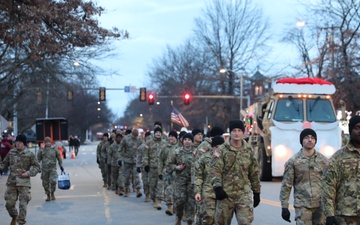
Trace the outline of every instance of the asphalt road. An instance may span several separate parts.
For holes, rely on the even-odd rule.
[[[109,191],[102,187],[101,175],[95,159],[96,146],[97,142],[91,144],[81,146],[78,157],[73,159],[69,157],[63,161],[65,171],[69,173],[71,178],[71,186],[70,190],[61,190],[57,189],[55,193],[57,200],[45,203],[45,195],[41,183],[40,174],[32,179],[32,199],[28,206],[27,225],[105,225],[170,225],[175,223],[175,216],[169,216],[165,214],[165,205],[163,202],[163,209],[159,211],[153,208],[151,203],[144,203],[144,196],[140,198],[136,198],[133,192],[128,198],[116,196],[113,191]],[[281,219],[281,208],[278,199],[281,182],[275,180],[271,182],[262,182],[261,204],[255,209],[255,213],[254,225],[274,225],[289,224]],[[0,225],[5,225],[10,224],[11,219],[6,211],[5,206],[4,194],[6,187],[6,175],[0,178]],[[294,210],[291,209],[292,218],[291,219],[293,225]],[[231,225],[238,224],[234,218]]]

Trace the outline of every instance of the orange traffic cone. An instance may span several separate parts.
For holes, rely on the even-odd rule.
[[[73,147],[72,149],[71,158],[75,158],[75,155]]]

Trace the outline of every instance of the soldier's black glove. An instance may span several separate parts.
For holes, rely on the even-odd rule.
[[[227,193],[222,189],[224,188],[220,186],[218,187],[217,187],[214,189],[217,201],[218,200],[224,200],[225,198],[229,198],[228,197]]]
[[[137,173],[141,173],[141,168],[139,167],[136,168]]]
[[[260,202],[260,193],[253,193],[253,206],[254,208],[258,206]]]
[[[100,164],[99,158],[96,159],[97,164]]]
[[[61,166],[60,168],[62,172],[64,172],[64,168]]]
[[[158,176],[160,180],[163,180],[163,175],[161,174]]]
[[[290,216],[290,210],[289,212],[288,208],[282,208],[282,214],[281,215],[284,220],[290,223],[291,223]]]
[[[144,167],[145,171],[148,172],[150,171],[150,169],[149,165],[148,165]]]
[[[122,166],[122,161],[120,160],[118,160],[118,166],[122,167],[120,166]]]
[[[326,225],[339,225],[338,221],[336,220],[334,216],[330,216],[332,217],[327,217],[326,220]]]

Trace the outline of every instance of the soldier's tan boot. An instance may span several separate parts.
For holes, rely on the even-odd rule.
[[[145,202],[150,202],[150,195],[148,194],[146,194]]]
[[[103,187],[107,188],[105,187],[107,187],[107,183],[104,181]]]
[[[124,198],[125,197],[129,197],[129,192],[130,192],[129,188],[125,188]]]
[[[47,197],[45,201],[51,201],[51,199],[50,194],[47,194]]]
[[[165,212],[166,214],[171,216],[172,214],[173,216],[173,207],[170,203],[169,205],[168,203],[167,208]]]
[[[177,217],[176,220],[175,225],[181,225],[181,219]]]
[[[187,220],[186,216],[184,215],[186,214],[183,214],[182,219],[183,222],[186,222]]]
[[[56,200],[54,193],[55,192],[51,192],[51,200]]]
[[[17,216],[13,216],[11,221],[10,225],[16,225],[17,220]]]
[[[161,205],[161,201],[160,201],[157,199],[155,199],[153,203],[154,208],[158,209],[156,210],[161,210],[162,209]]]
[[[120,194],[120,188],[116,188],[115,194],[118,195]]]
[[[138,198],[142,196],[142,194],[139,187],[138,189],[137,187],[136,192],[136,197]]]

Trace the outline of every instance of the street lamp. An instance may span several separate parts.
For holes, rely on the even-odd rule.
[[[233,71],[225,68],[223,66],[220,70],[220,73],[225,74],[227,71],[234,74],[234,75],[239,77],[240,79],[240,106],[239,117],[240,121],[242,119],[242,115],[241,112],[243,108],[243,102],[242,104],[243,96],[243,75],[241,72],[240,75]]]

